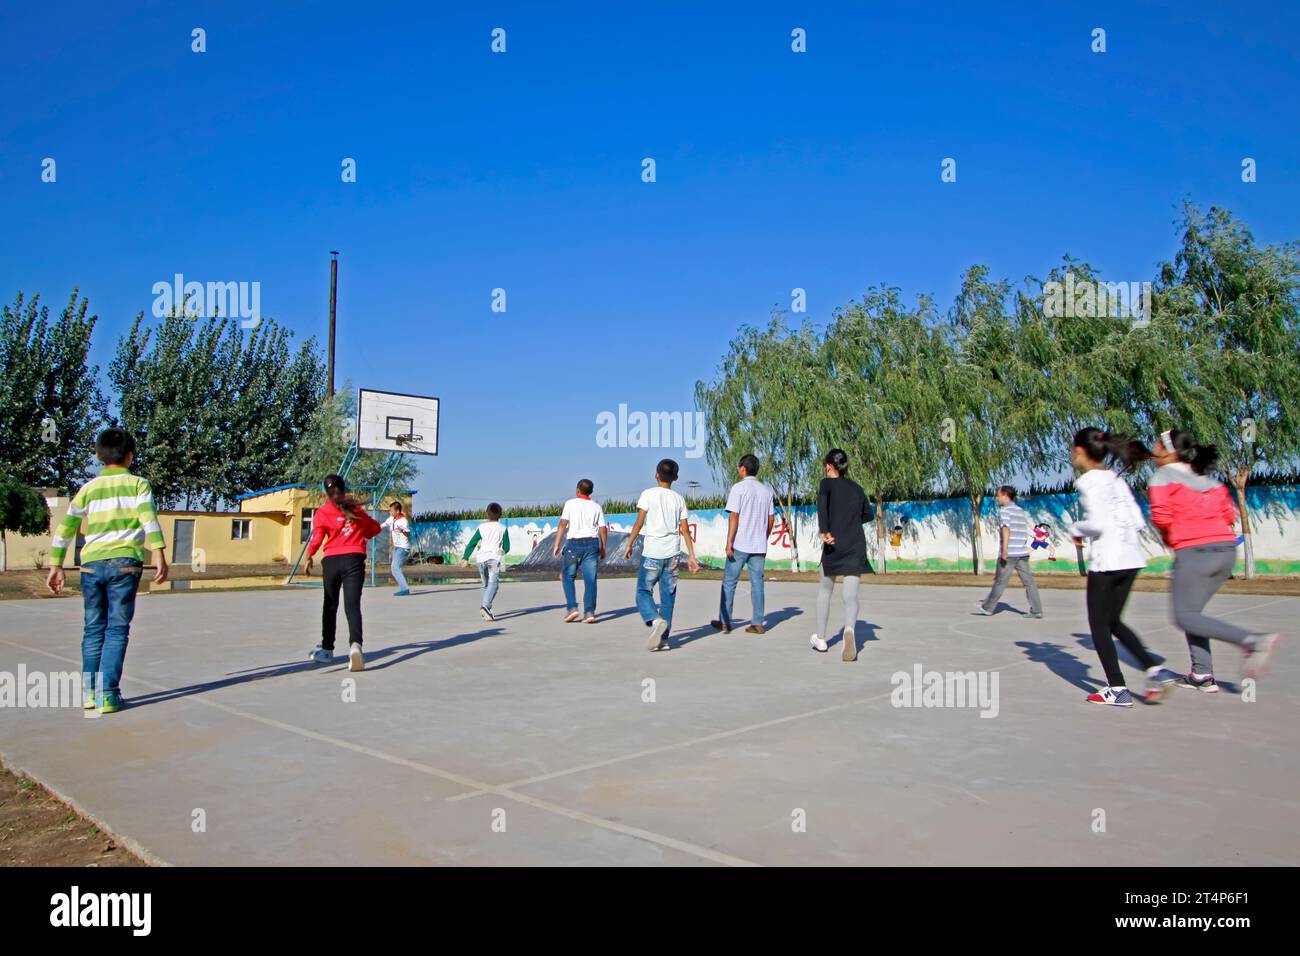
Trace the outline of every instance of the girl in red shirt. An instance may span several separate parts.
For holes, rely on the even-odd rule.
[[[364,585],[367,542],[381,532],[381,526],[363,510],[359,502],[348,493],[344,479],[337,474],[325,478],[324,488],[328,501],[314,512],[312,524],[313,530],[307,549],[306,573],[311,574],[314,555],[323,541],[325,546],[322,567],[324,598],[321,644],[310,654],[310,660],[320,663],[330,663],[333,659],[339,597],[342,592],[349,633],[349,670],[363,671],[361,596]]]

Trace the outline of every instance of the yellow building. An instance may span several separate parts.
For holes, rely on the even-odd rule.
[[[311,535],[311,516],[325,499],[317,485],[291,484],[251,492],[237,497],[239,511],[215,512],[172,510],[158,511],[170,562],[198,566],[292,564]],[[50,540],[49,536],[6,536],[4,570],[19,570],[48,566]],[[51,528],[56,527],[68,508],[69,498],[58,490],[48,489],[44,491],[51,513]],[[386,495],[382,507],[397,499],[411,516],[413,490]],[[64,562],[69,566],[76,564],[76,554]]]

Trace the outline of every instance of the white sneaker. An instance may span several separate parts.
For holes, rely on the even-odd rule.
[[[349,670],[352,672],[358,672],[363,671],[365,666],[362,645],[358,643],[353,643],[350,645],[349,658]]]
[[[668,627],[668,623],[661,618],[656,618],[652,623],[649,639],[647,645],[648,650],[652,651],[656,651],[660,649],[664,643],[663,637]]]
[[[810,640],[811,647],[818,652],[826,652],[828,648],[826,641],[820,638],[818,634],[812,634]]]

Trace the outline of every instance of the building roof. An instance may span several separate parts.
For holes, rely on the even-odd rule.
[[[237,496],[233,500],[240,501],[250,498],[285,490],[296,489],[313,489],[317,486],[304,483],[291,483],[248,492]],[[402,490],[390,489],[389,494],[402,494],[413,497],[416,493],[416,489],[408,489]]]

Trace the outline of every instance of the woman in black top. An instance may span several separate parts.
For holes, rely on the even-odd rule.
[[[854,630],[857,618],[860,577],[867,568],[866,541],[863,526],[874,518],[874,509],[861,487],[847,476],[848,458],[844,451],[833,448],[824,458],[825,476],[819,485],[817,510],[820,536],[823,542],[818,599],[818,631],[812,635],[810,643],[816,651],[825,652],[828,646],[825,639],[829,623],[830,603],[836,576],[842,577],[843,585],[844,624],[842,661],[856,661],[857,648]]]

